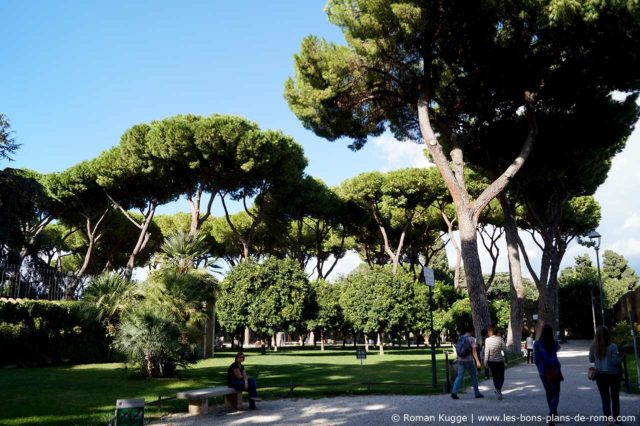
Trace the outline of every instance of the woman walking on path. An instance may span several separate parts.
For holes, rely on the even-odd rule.
[[[589,361],[595,363],[595,367],[597,371],[596,382],[602,402],[603,414],[608,417],[610,424],[615,420],[615,424],[620,424],[619,418],[620,414],[620,402],[619,398],[621,379],[620,365],[621,361],[618,351],[617,345],[611,342],[610,332],[606,326],[599,326],[596,331],[595,337],[589,353]]]
[[[554,420],[558,415],[557,408],[558,408],[560,393],[560,382],[564,379],[561,372],[561,366],[558,359],[557,354],[560,347],[558,342],[554,339],[552,327],[548,324],[545,324],[542,329],[541,336],[534,344],[534,362],[536,365],[544,388],[549,409],[549,419],[548,424],[552,426],[556,425]]]
[[[484,349],[484,360],[485,368],[490,368],[496,394],[499,400],[503,398],[501,390],[503,386],[504,382],[505,362],[506,346],[504,341],[498,334],[495,327],[490,327],[488,331],[488,337],[485,342]]]

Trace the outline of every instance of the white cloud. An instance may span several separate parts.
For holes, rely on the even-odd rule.
[[[423,145],[408,141],[401,142],[390,135],[386,134],[372,139],[376,152],[376,156],[379,157],[383,165],[383,171],[388,171],[408,167],[430,167],[434,165],[428,161],[423,152],[427,148]]]
[[[638,213],[634,213],[627,217],[627,218],[624,223],[623,228],[640,228],[640,214]]]
[[[602,246],[625,256],[636,271],[640,270],[640,212],[640,199],[637,195],[640,191],[640,179],[638,179],[638,159],[640,159],[640,123],[636,123],[636,129],[628,140],[625,149],[613,159],[612,166],[606,181],[598,190],[595,195],[602,208],[602,218],[598,231],[602,236]]]
[[[633,238],[624,239],[618,240],[611,244],[606,247],[606,248],[616,252],[623,255],[628,258],[632,258],[640,255],[640,239]]]

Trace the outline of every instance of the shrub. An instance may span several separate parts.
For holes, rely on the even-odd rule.
[[[148,377],[165,377],[173,375],[177,367],[185,367],[195,361],[197,353],[196,341],[200,338],[207,313],[204,304],[214,302],[216,287],[215,279],[204,270],[182,269],[174,265],[166,265],[152,272],[146,282],[139,287],[137,304],[129,304],[128,313],[122,314],[114,342],[115,349],[126,356],[128,362],[141,369]]]
[[[114,344],[115,348],[127,356],[128,361],[144,372],[149,377],[165,377],[173,375],[177,366],[184,367],[196,360],[197,349],[194,344],[189,343],[182,332],[180,326],[176,323],[174,315],[159,306],[151,304],[147,302],[140,305],[123,318],[118,329]]]
[[[12,365],[29,366],[65,363],[85,363],[106,361],[108,357],[108,345],[105,329],[97,318],[97,312],[92,316],[87,316],[81,302],[61,301],[57,302],[29,300],[18,302],[0,302],[0,361],[0,365]]]

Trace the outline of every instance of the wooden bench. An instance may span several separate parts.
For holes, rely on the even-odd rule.
[[[230,407],[236,410],[240,410],[242,406],[242,392],[226,386],[220,386],[222,387],[207,388],[180,392],[176,395],[178,399],[186,399],[188,403],[188,408],[189,414],[200,415],[208,414],[208,398],[219,396],[224,396],[225,406]]]

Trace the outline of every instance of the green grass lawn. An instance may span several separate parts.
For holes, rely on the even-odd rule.
[[[634,393],[640,393],[640,390],[638,386],[637,373],[635,359],[632,352],[626,356],[627,369],[629,376],[629,380],[631,387],[631,391]]]
[[[124,364],[92,364],[61,367],[0,369],[0,425],[73,425],[106,424],[115,409],[116,399],[137,398],[144,397],[147,402],[157,401],[158,397],[168,398],[183,390],[226,385],[226,368],[233,362],[235,351],[216,352],[215,358],[200,361],[186,371],[179,371],[178,377],[169,379],[146,379],[125,368]],[[438,349],[438,387],[434,390],[431,386],[431,356],[428,349],[385,349],[385,356],[380,356],[376,347],[370,350],[362,368],[353,348],[325,350],[281,348],[278,352],[267,352],[266,356],[252,350],[247,351],[245,364],[249,375],[256,377],[260,396],[266,399],[290,397],[289,383],[296,384],[293,397],[319,398],[325,396],[374,394],[422,394],[443,391],[442,386],[445,380],[445,367],[443,349]],[[163,402],[161,410],[153,406],[145,408],[145,418],[156,418],[163,414],[187,411],[187,403],[182,399]],[[357,382],[375,382],[369,389]]]
[[[122,364],[97,364],[46,368],[0,369],[0,425],[106,424],[114,410],[116,399],[144,397],[147,402],[174,396],[178,391],[226,384],[226,369],[233,361],[235,351],[216,352],[215,358],[200,361],[188,370],[179,372],[178,377],[170,379],[146,379],[135,375]],[[289,396],[289,383],[295,383],[294,397],[316,397],[373,393],[398,394],[421,394],[441,391],[445,378],[445,365],[442,350],[438,350],[438,389],[431,389],[430,351],[426,349],[387,349],[384,356],[378,355],[377,349],[370,350],[363,366],[356,359],[354,349],[332,349],[323,352],[311,349],[299,349],[282,349],[262,355],[258,352],[248,351],[245,363],[249,375],[256,377],[260,394],[265,399]],[[163,403],[161,411],[154,407],[148,407],[145,411],[147,418],[170,412],[187,412],[186,400],[174,400]],[[369,390],[364,385],[342,385],[357,382],[377,382],[390,384],[373,384]],[[407,383],[404,385],[395,385],[390,383]]]

